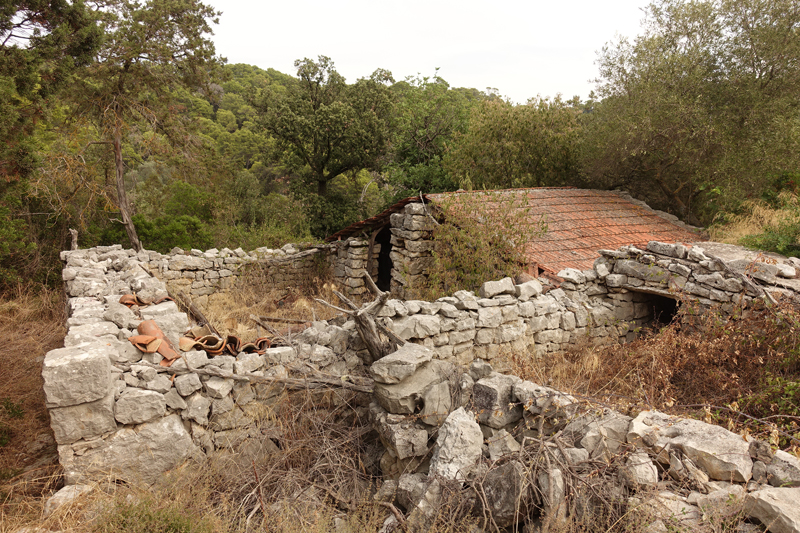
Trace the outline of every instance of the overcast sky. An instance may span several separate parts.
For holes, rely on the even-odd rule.
[[[435,0],[373,1],[357,0],[291,0],[280,2],[259,2],[251,0],[205,0],[223,13],[213,35],[217,51],[231,63],[246,63],[295,75],[294,59],[326,55],[332,58],[338,71],[350,82],[369,75],[377,68],[387,69],[399,80],[416,74],[431,75],[439,68],[439,75],[455,87],[495,88],[516,103],[537,95],[554,96],[560,92],[566,99],[576,95],[586,99],[597,75],[596,52],[617,35],[632,37],[638,33],[647,0],[503,1],[492,2],[469,0],[453,1]]]

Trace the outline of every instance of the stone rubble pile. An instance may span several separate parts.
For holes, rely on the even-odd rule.
[[[584,484],[604,482],[602,491],[610,502],[621,504],[649,521],[649,530],[699,529],[727,506],[740,504],[744,515],[776,533],[800,532],[800,459],[781,451],[773,452],[766,442],[746,439],[723,428],[692,419],[682,419],[654,411],[643,411],[634,418],[608,409],[594,410],[581,407],[575,398],[556,390],[494,371],[488,363],[476,359],[465,372],[448,363],[434,359],[433,350],[407,343],[395,353],[373,363],[369,371],[375,382],[371,420],[386,450],[380,462],[385,481],[380,496],[405,510],[411,531],[425,531],[435,518],[443,498],[443,486],[460,487],[460,497],[470,502],[479,518],[489,512],[496,527],[507,528],[519,523],[563,523],[570,513],[600,512]],[[385,525],[386,532],[396,525],[396,517],[390,515]]]

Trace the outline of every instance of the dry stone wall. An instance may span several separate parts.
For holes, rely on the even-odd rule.
[[[355,375],[363,365],[365,348],[352,321],[316,322],[294,339],[294,346],[269,348],[264,354],[208,357],[203,351],[187,352],[170,367],[175,379],[167,377],[158,354],[142,354],[127,340],[143,320],[154,320],[174,345],[190,325],[187,316],[171,301],[135,309],[119,304],[121,295],[135,293],[146,301],[167,295],[168,281],[204,278],[209,272],[258,261],[256,257],[227,263],[227,256],[139,253],[116,246],[62,253],[69,316],[64,347],[47,353],[43,364],[44,392],[68,485],[109,476],[148,482],[189,458],[251,442],[270,445],[255,423],[260,405],[274,401],[282,388],[265,384],[255,384],[235,376],[286,377],[296,362],[334,376]],[[723,311],[764,298],[765,289],[773,297],[796,298],[800,286],[793,260],[758,262],[712,257],[699,248],[652,242],[643,251],[632,247],[603,252],[591,271],[564,270],[559,274],[564,281],[557,287],[539,279],[516,284],[509,278],[484,283],[477,294],[463,290],[434,302],[389,300],[378,317],[413,349],[424,350],[425,372],[412,360],[380,371],[393,360],[382,358],[372,369],[388,387],[396,379],[394,392],[383,386],[376,388],[374,418],[409,430],[409,442],[402,443],[393,431],[380,434],[395,449],[384,461],[384,473],[394,472],[428,445],[428,427],[447,426],[447,418],[465,403],[453,390],[468,391],[473,404],[497,403],[478,417],[482,433],[502,429],[528,415],[520,405],[500,409],[503,404],[523,404],[536,395],[518,388],[518,378],[484,373],[481,366],[507,349],[541,355],[586,343],[625,342],[653,316],[651,297],[690,297],[701,306],[719,306]],[[332,248],[345,278],[354,278],[367,266],[367,241],[351,240]],[[453,470],[442,457],[431,463],[442,475]],[[423,428],[401,417],[412,414],[430,418]],[[457,370],[475,361],[471,381]],[[152,274],[174,273],[171,280],[162,280]],[[411,389],[402,384],[411,374],[415,376]],[[559,408],[559,394],[552,405],[540,409]],[[502,440],[511,448],[515,445],[503,435]]]
[[[43,364],[44,392],[67,485],[108,478],[147,483],[191,457],[200,458],[216,449],[232,448],[244,442],[266,443],[255,423],[260,404],[272,402],[282,391],[280,387],[229,378],[231,374],[284,378],[293,363],[302,359],[305,365],[336,376],[351,373],[360,362],[354,351],[346,351],[355,333],[352,324],[346,329],[318,321],[295,338],[295,347],[272,347],[263,354],[249,353],[209,358],[204,351],[188,351],[165,372],[159,353],[142,353],[128,341],[143,320],[153,320],[176,347],[191,323],[172,301],[133,309],[119,303],[122,294],[136,293],[145,300],[167,295],[167,285],[147,272],[153,256],[113,246],[61,253],[66,265],[63,271],[69,315],[64,347],[47,353]],[[204,260],[218,266],[232,264],[197,256],[175,256],[167,263],[211,268]],[[202,270],[172,269],[168,272],[196,272]]]

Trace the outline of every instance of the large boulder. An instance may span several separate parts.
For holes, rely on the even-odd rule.
[[[117,479],[131,483],[153,483],[165,472],[177,466],[188,458],[193,448],[192,439],[181,421],[180,416],[175,414],[143,424],[135,429],[122,429],[104,441],[100,440],[96,441],[79,455],[71,446],[59,446],[59,455],[67,484],[83,483],[92,481]]]
[[[419,366],[416,372],[408,376],[398,383],[390,384],[376,383],[373,391],[375,398],[384,409],[393,414],[413,414],[421,400],[423,394],[430,386],[445,381],[454,371],[453,365],[440,360],[432,360]]]
[[[674,417],[655,411],[643,411],[631,422],[627,437],[628,442],[642,447],[660,455],[658,460],[668,463],[669,457],[662,457],[668,447],[675,447],[683,452],[686,456],[712,479],[731,482],[747,482],[751,479],[753,465],[749,451],[749,444],[742,437],[723,428],[697,420]]]
[[[90,439],[101,436],[115,430],[117,426],[114,415],[114,392],[110,391],[105,397],[97,401],[64,407],[54,408],[49,411],[51,424],[54,434],[57,444],[67,444],[75,442],[81,439]]]
[[[482,483],[483,491],[485,495],[485,507],[498,527],[505,528],[514,525],[527,515],[531,500],[531,485],[526,467],[519,461],[514,460],[492,469],[486,475]]]
[[[107,354],[108,348],[105,343],[92,343],[83,345],[53,350],[47,353],[44,360],[42,374],[44,381],[44,389],[46,402],[48,407],[65,407],[99,400],[107,396],[111,385],[111,363]]]
[[[745,500],[745,512],[749,517],[757,519],[773,533],[800,533],[800,488],[767,488],[750,493]]]
[[[430,465],[431,474],[454,480],[464,481],[469,470],[479,459],[482,453],[483,437],[479,424],[475,420],[473,413],[460,408],[451,413],[440,428]]]
[[[406,343],[393,353],[386,356],[373,363],[369,370],[371,376],[376,382],[386,384],[395,384],[400,382],[415,372],[423,364],[433,359],[433,352],[429,349],[423,346],[411,343]]]

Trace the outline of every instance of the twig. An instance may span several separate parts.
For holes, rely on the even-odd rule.
[[[265,507],[263,498],[263,494],[260,481],[256,467],[254,461],[251,460],[251,462],[256,482],[256,486],[258,493],[258,498],[262,513],[262,516],[266,517],[267,515]]]
[[[303,324],[307,322],[306,320],[279,317],[259,316],[258,318],[263,321],[274,322],[290,323],[294,323]]]
[[[430,213],[427,209],[424,197],[421,191],[420,190],[419,197],[421,202],[423,206],[423,209],[428,217],[438,226],[441,225]]]

